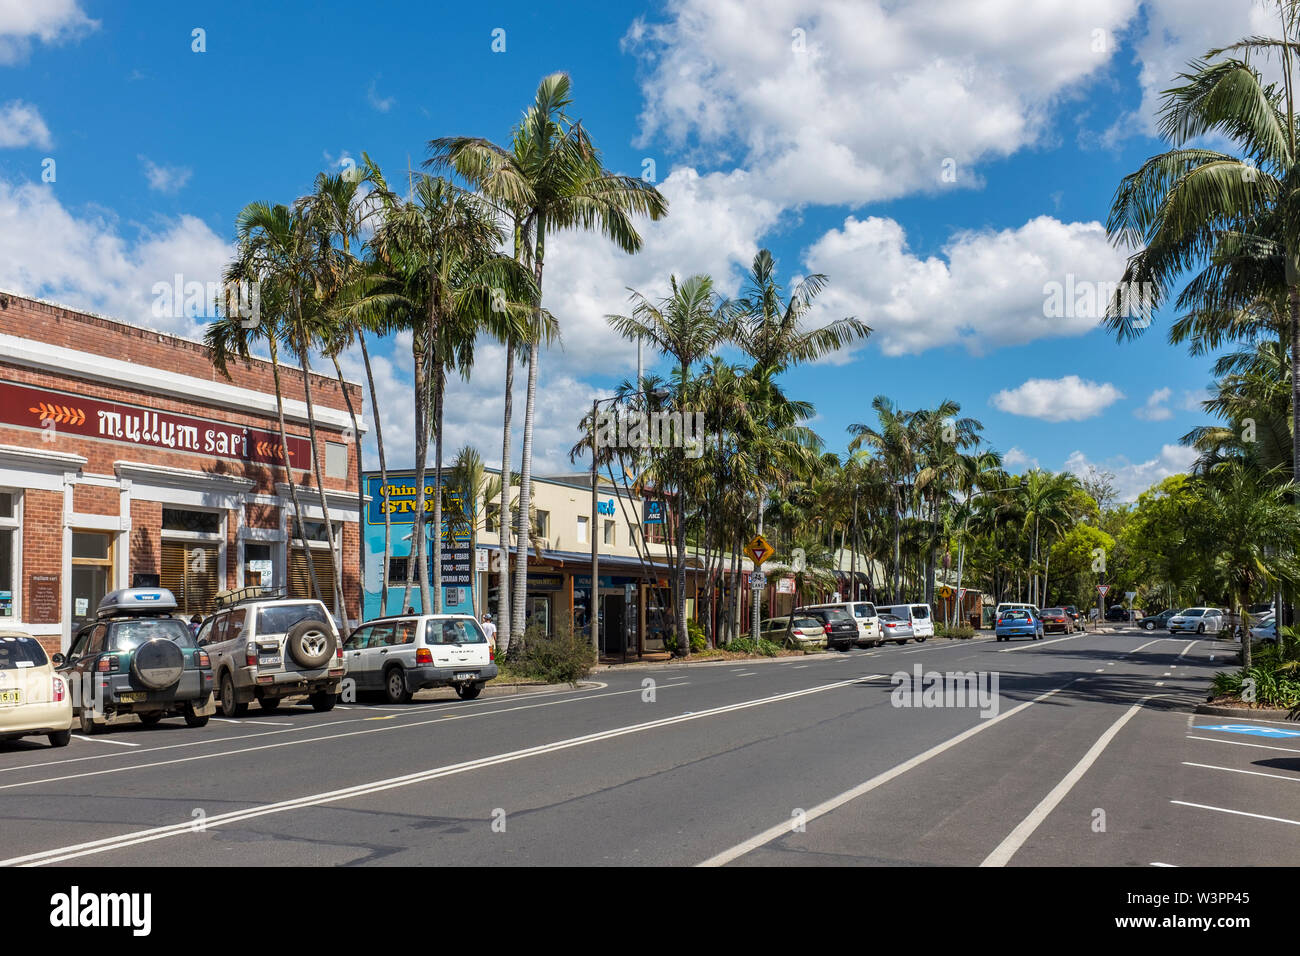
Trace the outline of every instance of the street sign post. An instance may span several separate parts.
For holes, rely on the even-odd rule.
[[[765,587],[766,582],[766,576],[764,572],[760,570],[755,570],[749,575],[750,587],[754,589]]]

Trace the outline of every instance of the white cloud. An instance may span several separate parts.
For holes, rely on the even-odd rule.
[[[646,64],[641,142],[708,149],[713,160],[748,165],[761,194],[784,203],[861,203],[943,188],[945,159],[954,162],[958,187],[978,184],[970,165],[1010,154],[1043,141],[1048,109],[1107,67],[1112,53],[1094,50],[1094,31],[1123,29],[1137,10],[1137,0],[1039,0],[1031,6],[1011,0],[942,0],[921,4],[899,4],[878,0],[675,0],[666,23],[634,22],[624,41]]]
[[[1184,390],[1180,407],[1185,411],[1188,411],[1200,413],[1204,411],[1202,403],[1210,398],[1210,393],[1205,389],[1199,389],[1195,390]]]
[[[0,106],[0,148],[20,148],[29,146],[46,149],[52,147],[52,136],[39,111],[34,105],[18,100],[12,100]]]
[[[0,179],[0,287],[111,315],[131,323],[192,336],[197,333],[194,317],[174,313],[156,314],[154,283],[172,284],[177,273],[187,282],[218,283],[233,250],[204,223],[193,215],[161,220],[132,237],[124,236],[117,221],[101,211],[72,212],[61,204],[50,186],[28,183],[13,185]],[[31,236],[40,236],[40,243],[32,243]]]
[[[1051,422],[1080,421],[1097,415],[1123,395],[1114,385],[1083,380],[1076,375],[1068,375],[1061,379],[1031,379],[1016,388],[999,391],[990,398],[991,404],[1004,412]]]
[[[1172,475],[1189,472],[1198,455],[1195,449],[1180,445],[1164,444],[1156,456],[1146,461],[1134,462],[1124,455],[1116,456],[1095,465],[1082,451],[1076,450],[1069,455],[1064,464],[1064,469],[1080,476],[1086,475],[1090,466],[1113,473],[1118,497],[1121,502],[1134,502],[1140,493]]]
[[[1173,417],[1173,413],[1164,403],[1168,401],[1172,394],[1172,388],[1164,387],[1153,391],[1144,405],[1134,410],[1134,415],[1141,419],[1154,422],[1167,420]]]
[[[390,111],[397,101],[394,97],[382,97],[377,94],[377,78],[371,80],[367,89],[367,100],[371,107],[382,113],[386,113]]]
[[[1026,343],[1037,339],[1082,335],[1097,325],[1098,314],[1072,309],[1062,318],[1046,316],[1044,285],[1072,275],[1088,282],[1113,282],[1122,274],[1124,258],[1108,242],[1100,222],[1066,223],[1042,215],[1015,229],[956,233],[938,256],[920,258],[909,251],[904,228],[893,219],[874,217],[861,220],[849,216],[842,228],[829,230],[804,254],[808,271],[827,273],[832,283],[819,299],[814,317],[824,319],[853,314],[873,328],[872,340],[887,355],[915,353],[946,345],[961,345],[977,356],[1001,346]]]
[[[142,162],[145,175],[151,189],[158,192],[167,193],[176,193],[187,184],[192,175],[192,171],[189,167],[173,166],[164,166],[155,163],[145,156],[141,155],[137,158]]]
[[[1040,467],[1038,458],[1029,456],[1026,452],[1018,447],[1012,446],[1003,456],[1003,466],[1008,469],[1014,469],[1025,466],[1036,470]]]
[[[28,54],[33,38],[49,45],[76,38],[98,27],[99,23],[87,17],[76,0],[0,0],[0,65],[13,64],[24,60]]]

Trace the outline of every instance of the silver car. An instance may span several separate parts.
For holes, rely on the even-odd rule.
[[[879,619],[881,630],[881,643],[892,641],[900,645],[905,644],[914,637],[914,630],[910,622],[896,615],[881,613]]]
[[[1224,618],[1221,610],[1211,607],[1194,607],[1184,609],[1169,619],[1167,627],[1171,634],[1181,632],[1194,632],[1198,634],[1216,634],[1224,627]]]
[[[349,679],[357,691],[382,690],[390,704],[407,703],[417,690],[451,685],[462,700],[477,699],[487,681],[498,675],[494,650],[474,616],[461,614],[399,616],[374,620],[359,626],[349,637],[343,646]]]

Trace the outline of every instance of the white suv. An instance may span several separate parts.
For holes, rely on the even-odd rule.
[[[876,607],[872,602],[860,601],[844,601],[823,604],[809,605],[804,608],[841,608],[850,612],[854,618],[859,630],[858,644],[867,647],[882,644],[881,625]]]
[[[394,616],[366,622],[353,631],[343,646],[349,679],[355,681],[355,690],[382,690],[390,703],[407,703],[417,690],[439,686],[452,686],[463,701],[478,698],[487,680],[498,676],[494,650],[474,616],[463,614]]]
[[[229,604],[204,622],[196,638],[211,659],[222,716],[232,718],[244,715],[251,700],[257,700],[263,710],[274,711],[286,697],[307,695],[315,711],[326,712],[334,708],[345,672],[341,641],[331,615],[322,602],[315,600],[269,599],[257,596],[259,588],[218,596],[218,602]]]

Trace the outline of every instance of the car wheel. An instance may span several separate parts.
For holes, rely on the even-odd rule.
[[[1154,622],[1147,622],[1143,624],[1143,628],[1148,631],[1152,631],[1156,628]]]
[[[479,696],[484,685],[481,681],[469,684],[461,684],[456,686],[456,691],[461,700],[473,700]]]
[[[1198,625],[1197,630],[1197,634],[1205,634],[1205,626],[1203,623]]]
[[[275,712],[279,710],[281,703],[281,698],[261,698],[259,702],[260,709],[267,712]]]
[[[198,715],[193,701],[185,703],[183,713],[186,726],[192,728],[200,728],[205,726],[209,720],[209,715]]]
[[[93,712],[87,708],[83,708],[79,714],[80,729],[82,734],[88,736],[93,735],[99,732],[101,725],[97,724],[93,719]]]
[[[327,712],[332,710],[337,702],[338,694],[331,692],[318,692],[312,694],[310,698],[311,705],[316,712]]]
[[[247,713],[248,705],[237,701],[232,676],[228,672],[222,676],[220,695],[220,707],[223,717],[230,719],[241,717]]]
[[[67,730],[54,732],[47,735],[50,746],[55,748],[67,746],[71,738],[71,729]]]
[[[323,620],[302,620],[287,632],[285,643],[292,658],[303,668],[314,669],[321,667],[335,655],[335,641],[332,629]]]
[[[159,723],[162,719],[164,715],[161,711],[154,712],[138,714],[141,723],[146,726],[153,726]]]
[[[412,694],[407,688],[403,670],[399,667],[393,665],[385,674],[384,686],[386,699],[391,704],[405,704],[411,700]]]
[[[917,643],[923,643],[929,638],[925,637],[919,637],[915,639]]]

